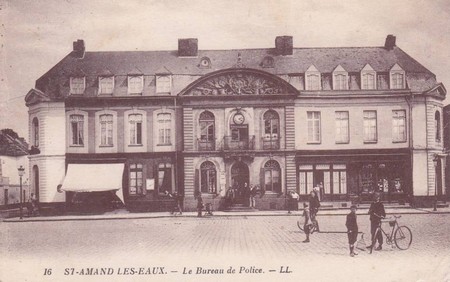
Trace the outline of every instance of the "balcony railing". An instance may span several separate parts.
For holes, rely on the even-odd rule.
[[[265,150],[276,150],[280,149],[280,139],[278,138],[267,138],[263,137],[262,140],[262,149]]]
[[[252,134],[251,136],[248,136],[248,139],[244,138],[245,139],[236,140],[231,137],[233,136],[225,136],[223,140],[223,149],[226,150],[253,150],[254,148],[255,138]]]
[[[215,140],[205,140],[197,139],[197,145],[198,151],[214,151],[216,148]]]

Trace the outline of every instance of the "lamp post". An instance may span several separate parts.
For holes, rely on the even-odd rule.
[[[434,203],[433,211],[437,211],[437,176],[438,178],[437,171],[437,167],[439,159],[439,158],[437,154],[435,154],[433,160],[435,171],[435,186]]]
[[[25,167],[24,169],[22,165],[18,168],[19,179],[20,177],[20,219],[23,219],[23,207],[22,184],[22,178],[25,172]]]

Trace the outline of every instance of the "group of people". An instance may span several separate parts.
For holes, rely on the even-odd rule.
[[[308,203],[304,203],[304,210],[303,214],[304,218],[304,232],[307,238],[302,242],[306,243],[310,242],[309,237],[314,231],[320,232],[318,223],[316,216],[320,206],[320,201],[316,191],[312,190],[310,196]],[[371,227],[371,240],[372,244],[376,244],[378,241],[378,245],[374,250],[382,250],[383,238],[382,234],[380,232],[375,235],[375,231],[381,223],[381,220],[386,217],[384,206],[381,200],[381,195],[377,193],[373,196],[375,197],[374,202],[371,203],[368,213],[370,217]],[[350,207],[350,212],[346,217],[346,224],[349,248],[351,258],[358,254],[355,251],[355,245],[358,235],[358,228],[356,212],[357,208],[355,204]],[[376,246],[371,245],[366,248],[372,248]]]
[[[241,188],[238,183],[234,187],[229,187],[226,193],[226,206],[230,206],[234,203],[236,198],[239,198],[244,200],[245,201],[243,202],[248,201],[249,207],[255,207],[256,205],[256,197],[260,192],[258,185],[250,185],[250,187],[246,181]]]

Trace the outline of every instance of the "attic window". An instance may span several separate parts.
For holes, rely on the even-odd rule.
[[[85,90],[85,77],[71,77],[70,80],[70,94],[83,94]]]
[[[156,93],[170,93],[171,91],[171,76],[169,75],[157,75],[156,78]]]
[[[128,78],[128,93],[137,95],[138,94],[142,94],[143,90],[143,76],[141,75],[129,75]]]
[[[393,89],[402,89],[406,88],[405,85],[405,71],[397,64],[396,64],[391,68],[390,73],[390,88]]]
[[[333,89],[336,90],[347,90],[348,88],[348,74],[343,67],[339,65],[333,72]]]
[[[260,65],[264,68],[273,68],[274,66],[274,59],[272,57],[268,56],[266,56],[263,60]]]
[[[313,65],[309,67],[305,73],[305,89],[308,90],[321,90],[321,75],[320,73],[315,66],[314,67]]]
[[[372,90],[376,89],[376,73],[374,69],[368,64],[361,70],[361,89],[368,90]]]
[[[198,66],[200,68],[211,68],[211,62],[209,58],[207,57],[203,57],[203,59],[202,57]]]
[[[111,94],[113,93],[114,85],[114,77],[112,76],[106,76],[102,77],[99,77],[99,94]]]

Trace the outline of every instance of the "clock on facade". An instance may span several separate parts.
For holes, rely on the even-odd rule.
[[[244,116],[240,113],[236,113],[233,118],[234,123],[237,124],[243,124],[245,120]]]

